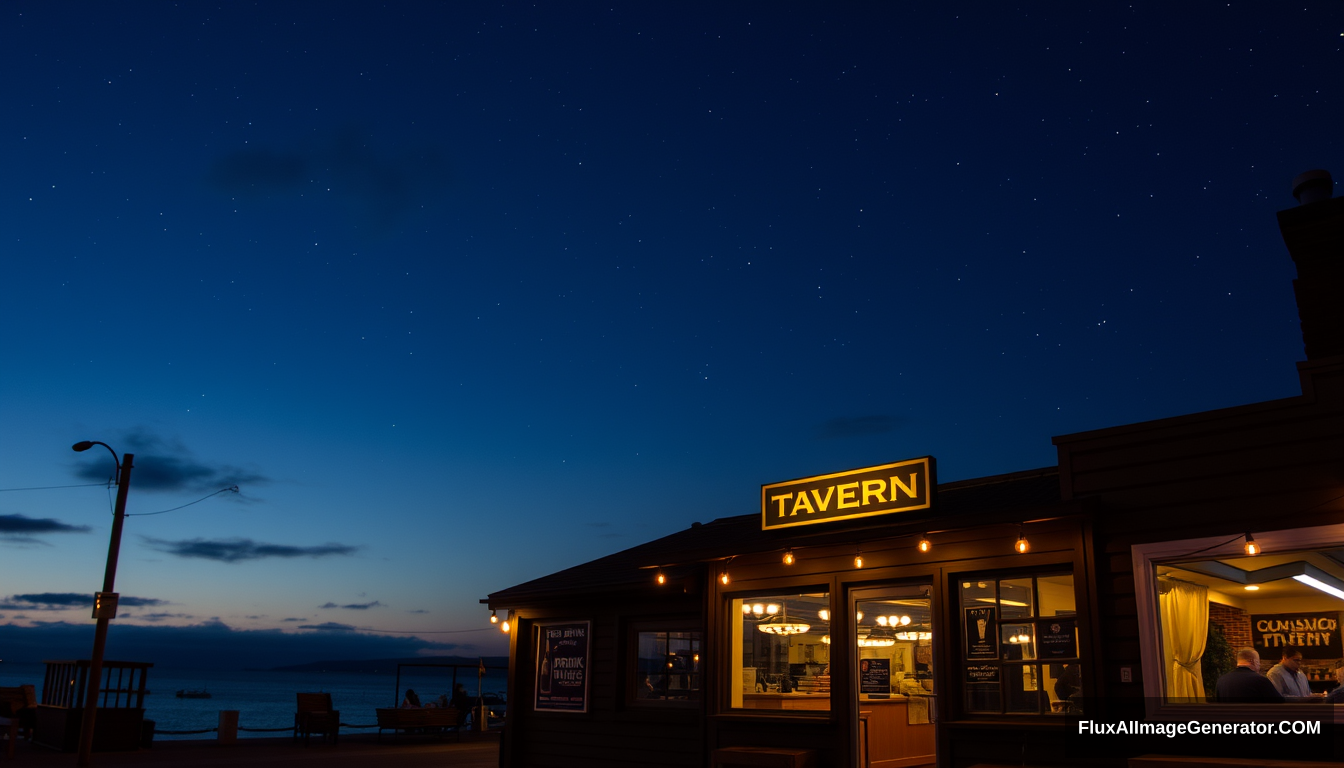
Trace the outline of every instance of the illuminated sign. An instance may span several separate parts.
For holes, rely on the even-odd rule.
[[[761,491],[762,529],[767,530],[926,509],[932,506],[932,490],[936,482],[934,458],[924,457],[884,465],[764,485]]]

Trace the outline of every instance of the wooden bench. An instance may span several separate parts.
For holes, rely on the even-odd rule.
[[[738,767],[753,768],[814,768],[818,763],[818,754],[817,750],[805,749],[762,747],[727,747],[713,750],[712,768],[734,768]]]
[[[453,707],[428,707],[426,708],[396,708],[376,709],[379,741],[384,730],[391,730],[395,733],[430,732],[436,733],[441,738],[446,729],[452,729],[456,732],[458,740],[461,741],[461,729],[459,725],[459,710]]]

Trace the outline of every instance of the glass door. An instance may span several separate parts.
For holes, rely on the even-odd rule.
[[[857,746],[858,768],[904,768],[936,764],[934,662],[932,649],[933,625],[930,583],[918,583],[866,589],[852,593],[856,623],[854,640],[857,644],[853,674],[858,720]]]

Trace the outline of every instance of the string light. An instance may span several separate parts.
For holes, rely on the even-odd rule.
[[[1014,546],[1015,551],[1020,554],[1024,554],[1029,550],[1030,546],[1024,532],[1020,530],[1018,538]]]
[[[505,633],[509,633],[511,628],[509,619],[506,619],[500,623],[501,632]]]
[[[489,620],[491,624],[499,624],[499,619],[495,610],[492,610],[490,615]]]
[[[786,550],[786,551],[783,557],[783,561],[784,565],[789,566],[793,565],[796,561],[796,560],[791,548]]]
[[[727,570],[725,568],[721,573],[719,577],[719,581],[724,585],[728,585],[730,581],[730,578]]]
[[[932,546],[927,534],[922,534],[917,544],[918,551],[922,553],[926,553],[930,551]]]
[[[660,568],[655,576],[657,585],[662,585],[666,583],[667,579],[665,574]]]
[[[864,563],[862,555],[861,550],[858,550],[854,559],[854,567],[857,569],[863,569]]]
[[[1244,551],[1246,555],[1251,556],[1257,555],[1261,552],[1261,548],[1255,541],[1252,535],[1248,532],[1245,536],[1245,540]]]

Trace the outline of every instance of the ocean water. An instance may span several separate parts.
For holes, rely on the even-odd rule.
[[[375,709],[398,705],[407,687],[415,689],[423,702],[450,693],[454,682],[451,670],[403,669],[399,691],[396,675],[337,672],[230,671],[150,668],[147,687],[152,692],[145,697],[146,718],[155,721],[156,739],[213,739],[215,734],[169,735],[162,731],[202,730],[217,727],[220,710],[239,710],[239,738],[285,736],[292,727],[297,692],[331,692],[334,707],[340,711],[343,725],[376,725]],[[0,663],[0,686],[35,684],[41,700],[45,664]],[[504,694],[506,671],[490,669],[481,682],[482,692]],[[477,674],[474,668],[458,669],[457,678],[474,697],[477,691]],[[209,699],[178,699],[175,694],[179,689],[207,689],[213,696]],[[247,732],[248,728],[285,728],[284,732]],[[349,729],[343,733],[376,732],[376,728]]]

